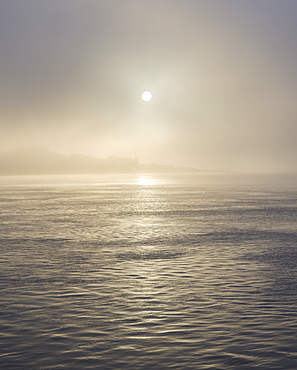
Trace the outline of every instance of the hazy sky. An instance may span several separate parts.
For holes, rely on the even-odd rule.
[[[113,155],[138,158],[141,163],[157,162],[163,164],[189,165],[207,169],[256,169],[297,170],[297,0],[63,0],[0,0],[0,150],[8,150],[21,144],[42,146],[64,153],[83,153],[101,157]],[[143,102],[140,94],[145,90],[151,91],[154,98],[149,102]]]

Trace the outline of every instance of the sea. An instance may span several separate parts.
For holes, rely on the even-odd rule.
[[[226,369],[297,369],[297,177],[288,175],[237,173],[203,173],[199,174],[96,175],[76,176],[0,176],[0,369],[149,369]]]

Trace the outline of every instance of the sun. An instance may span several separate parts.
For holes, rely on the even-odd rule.
[[[150,101],[152,98],[152,93],[148,91],[144,91],[141,96],[142,100],[146,102]]]

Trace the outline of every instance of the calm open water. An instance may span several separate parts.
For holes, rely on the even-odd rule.
[[[241,175],[111,176],[0,177],[1,214],[0,219],[0,290],[0,369],[259,369],[297,369],[297,182],[292,178],[287,181],[281,178]]]

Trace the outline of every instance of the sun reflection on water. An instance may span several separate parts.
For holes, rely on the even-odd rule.
[[[158,184],[160,182],[157,179],[149,175],[142,175],[137,178],[137,182],[139,185],[146,186],[153,186]]]

